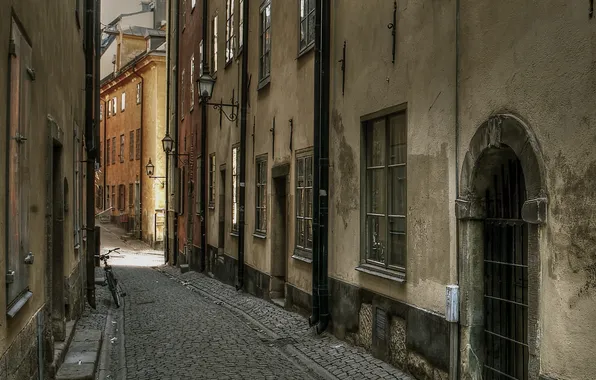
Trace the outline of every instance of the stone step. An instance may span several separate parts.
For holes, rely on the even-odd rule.
[[[91,380],[95,379],[95,374],[97,369],[100,352],[103,340],[103,335],[101,330],[83,329],[76,331],[69,347],[65,358],[56,375],[56,380]]]

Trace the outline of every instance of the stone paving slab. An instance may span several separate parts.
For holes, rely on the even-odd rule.
[[[102,342],[102,331],[98,330],[81,330],[76,332],[70,345],[67,352],[66,357],[56,376],[56,380],[93,380],[94,378]]]
[[[276,340],[284,339],[292,344],[286,345],[296,351],[296,354],[316,364],[320,372],[324,372],[327,378],[344,379],[387,379],[414,380],[412,376],[374,357],[362,348],[353,346],[336,338],[328,332],[318,335],[309,327],[308,322],[303,316],[286,310],[264,300],[242,292],[237,292],[234,288],[208,276],[195,272],[182,273],[176,268],[168,266],[161,266],[156,269],[170,278],[178,281],[189,288],[214,299],[216,303],[227,304],[245,317],[255,321],[255,329],[266,330]]]

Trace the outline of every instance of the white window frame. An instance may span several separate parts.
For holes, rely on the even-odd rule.
[[[126,107],[126,94],[124,91],[121,96],[121,112],[124,112]]]
[[[116,115],[117,113],[117,107],[118,109],[117,105],[118,103],[117,101],[117,97],[114,97],[112,102],[113,110],[113,115]]]
[[[226,0],[226,22],[225,45],[225,63],[226,65],[232,61],[234,57],[235,39],[234,11],[234,5],[236,0]]]

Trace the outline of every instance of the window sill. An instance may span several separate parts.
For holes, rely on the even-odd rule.
[[[233,59],[231,59],[226,62],[225,62],[224,66],[224,70],[228,69],[228,68],[233,62],[234,61],[234,57],[231,58]]]
[[[213,204],[211,204],[207,207],[211,210],[215,210],[215,205]]]
[[[261,89],[265,88],[269,85],[271,80],[271,76],[269,74],[268,76],[260,80],[257,87],[257,91],[261,90]]]
[[[402,283],[406,282],[406,274],[404,270],[404,272],[389,270],[381,268],[368,264],[364,263],[354,269],[360,272],[397,282]]]
[[[194,109],[194,105],[190,107],[189,112],[190,113],[192,113]]]
[[[260,232],[254,232],[253,235],[254,238],[263,239],[267,239],[267,237],[266,233]]]
[[[312,259],[310,259],[301,255],[300,254],[298,250],[295,250],[293,255],[292,256],[293,259],[296,260],[304,262],[302,263],[312,264]]]
[[[314,50],[314,46],[315,46],[314,42],[313,42],[303,49],[299,51],[297,58],[298,59],[299,59],[304,56],[309,55],[307,54]]]
[[[32,297],[33,293],[32,292],[27,290],[27,291],[18,297],[11,307],[7,312],[7,315],[9,319],[11,319],[15,317],[20,310],[24,307],[28,300]]]
[[[229,234],[234,237],[239,237],[239,233],[237,231],[233,231]]]

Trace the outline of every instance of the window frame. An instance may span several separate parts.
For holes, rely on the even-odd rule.
[[[267,235],[267,226],[268,220],[267,216],[268,209],[267,204],[268,198],[267,194],[268,178],[268,158],[266,153],[257,157],[255,161],[255,216],[254,235],[265,236]],[[264,227],[260,228],[263,221],[264,223]]]
[[[135,143],[135,158],[136,160],[140,160],[141,158],[141,129],[139,128],[137,128],[135,132],[135,138],[136,136]]]
[[[112,113],[114,117],[117,113],[118,103],[117,97],[113,97],[112,102],[113,111]]]
[[[121,95],[121,112],[124,112],[126,108],[126,92],[123,92]]]
[[[408,147],[408,116],[406,103],[396,106],[387,108],[361,117],[361,140],[362,144],[361,155],[361,231],[360,264],[355,270],[400,282],[405,282],[406,278],[408,255],[408,226],[407,203],[408,189],[407,185]],[[389,264],[389,258],[391,253],[388,248],[384,258],[384,262],[368,259],[368,223],[371,216],[385,218],[385,246],[390,247],[390,218],[402,218],[405,231],[398,233],[405,236],[404,249],[404,260],[403,265]],[[382,167],[368,166],[368,148],[367,131],[376,121],[384,120],[385,125],[384,136],[384,163]],[[382,169],[384,174],[385,190],[385,196],[384,214],[369,212],[369,203],[368,199],[369,187],[368,181],[371,170]],[[391,128],[390,119],[403,113],[404,121],[405,157],[403,163],[391,164],[390,159],[391,142],[390,137]],[[404,215],[390,215],[390,190],[391,184],[389,170],[394,167],[403,167],[405,184],[403,204]]]
[[[135,157],[135,131],[133,130],[129,132],[129,161],[134,161]]]
[[[209,157],[209,201],[208,199],[209,208],[214,209],[215,207],[215,201],[216,193],[215,195],[216,177],[215,179],[216,173],[216,158],[215,153],[211,153]]]
[[[298,11],[299,18],[298,27],[298,52],[299,56],[309,51],[314,47],[315,41],[315,31],[312,32],[312,40],[308,41],[310,22],[308,21],[312,20],[313,22],[312,27],[314,30],[316,22],[315,20],[316,14],[316,8],[314,5],[312,10],[308,11],[308,5],[315,2],[315,0],[301,0],[297,3],[299,8]],[[301,37],[302,25],[304,23],[306,23],[306,44],[303,46],[301,45],[302,41]],[[301,11],[304,3],[305,3],[306,15],[302,17]],[[314,17],[311,19],[309,18],[312,13]]]
[[[110,160],[111,150],[111,138],[107,138],[106,141],[105,154],[107,158],[106,161],[106,166],[110,166],[111,158]]]
[[[239,184],[240,164],[240,144],[238,143],[233,145],[232,150],[232,155],[231,159],[232,165],[231,171],[232,179],[232,183],[231,190],[232,188],[231,209],[231,234],[238,237],[239,229],[239,200],[240,188]],[[236,216],[236,221],[234,224],[234,216]],[[236,160],[234,160],[234,152],[236,156]]]
[[[125,161],[124,157],[125,145],[125,136],[126,135],[122,134],[120,136],[120,152],[119,156],[120,160],[120,163],[122,163]]]
[[[259,88],[264,87],[270,79],[271,73],[271,41],[272,37],[271,30],[271,24],[272,16],[269,17],[269,23],[266,29],[263,28],[265,23],[264,13],[268,7],[271,14],[271,0],[265,0],[260,7],[259,12]],[[269,48],[266,52],[265,50],[267,48],[265,38],[267,30],[270,36],[269,43]],[[268,67],[267,72],[264,74],[264,63],[267,59]]]
[[[242,52],[243,48],[244,36],[243,32],[244,16],[244,0],[239,0],[239,12],[238,41],[238,52],[237,56],[239,56]]]
[[[212,24],[211,45],[211,74],[214,75],[217,73],[218,67],[218,15],[215,15],[212,20]]]
[[[116,137],[112,137],[112,164],[113,166],[116,162]]]
[[[235,55],[234,49],[235,39],[234,10],[235,0],[226,0],[226,20],[225,43],[225,64],[226,68],[233,60]]]
[[[312,147],[304,150],[297,152],[295,159],[295,180],[294,184],[295,194],[295,202],[294,219],[295,223],[294,254],[292,257],[301,261],[312,262],[312,257],[313,247],[304,246],[299,243],[300,220],[306,221],[311,223],[311,244],[315,245],[312,238],[313,230],[313,207],[314,197],[313,193],[314,189],[314,152]],[[310,207],[307,207],[309,203],[305,196],[306,205],[304,207],[304,215],[300,215],[300,198],[299,193],[303,189],[306,194],[310,188],[311,199],[310,197]],[[308,187],[306,172],[306,163],[309,158],[311,165],[311,183]],[[299,186],[300,172],[299,174],[300,161],[304,161],[303,167],[304,169],[304,186]],[[304,242],[308,243],[308,236],[306,235]],[[308,228],[307,223],[305,223],[305,232]]]
[[[140,104],[142,100],[141,95],[142,97],[142,83],[140,82],[138,83],[137,84],[136,102],[137,106],[138,105]]]

